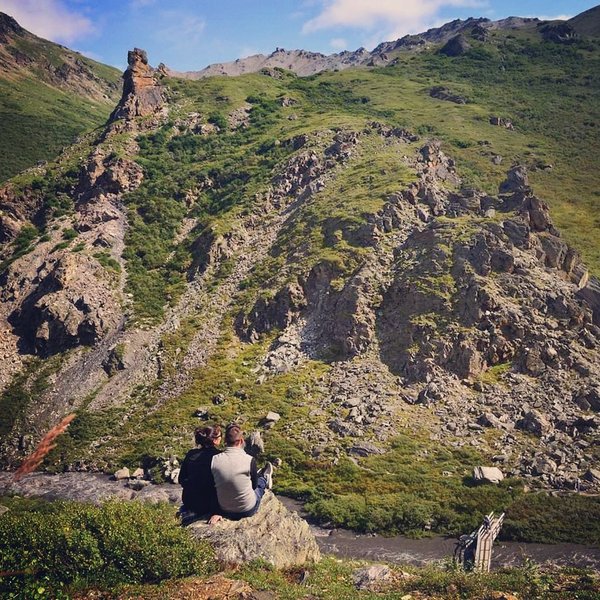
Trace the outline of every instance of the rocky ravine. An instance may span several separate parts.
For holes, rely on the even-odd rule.
[[[327,259],[307,265],[301,253],[291,251],[279,287],[236,316],[234,333],[247,344],[270,332],[276,337],[261,363],[258,378],[293,371],[309,359],[329,360],[333,349],[336,361],[318,385],[319,399],[303,434],[315,454],[347,452],[355,458],[385,451],[385,442],[397,431],[399,412],[424,410],[433,420],[431,438],[454,446],[473,445],[490,454],[506,473],[531,477],[549,487],[596,490],[600,483],[593,452],[599,438],[600,412],[600,287],[553,225],[546,204],[531,190],[524,167],[514,166],[495,196],[462,187],[453,160],[442,151],[440,143],[374,121],[361,130],[321,131],[284,141],[295,151],[277,169],[266,192],[257,196],[254,211],[237,215],[226,233],[208,229],[198,235],[186,291],[157,327],[140,327],[128,322],[130,308],[125,291],[127,266],[122,257],[127,220],[121,197],[141,184],[145,172],[135,160],[137,133],[156,130],[174,108],[142,50],[130,54],[123,95],[110,123],[86,156],[71,195],[75,208],[30,252],[10,264],[1,277],[2,383],[6,387],[27,356],[64,356],[48,386],[4,439],[2,451],[8,465],[17,461],[58,418],[84,405],[91,409],[125,405],[136,386],[161,382],[152,410],[186,389],[194,370],[207,363],[224,328],[224,319],[250,270],[274,250],[284,228],[344,170],[351,168],[365,141],[375,139],[400,153],[416,182],[390,195],[380,210],[368,214],[362,226],[329,233],[366,250],[361,263],[349,275]],[[10,183],[0,191],[3,258],[9,257],[10,243],[28,223],[41,224],[46,217],[46,201],[33,189],[17,190]],[[174,374],[165,374],[161,339],[193,314],[203,324],[179,357]],[[217,135],[217,128],[197,122],[197,113],[182,117],[198,135]],[[215,287],[213,276],[226,260],[235,264]],[[96,254],[99,249],[120,267],[120,272],[106,268]],[[63,248],[60,233],[73,228],[78,238]],[[485,430],[495,430],[491,443]]]

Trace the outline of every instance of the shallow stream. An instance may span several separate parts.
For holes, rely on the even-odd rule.
[[[297,512],[308,521],[323,553],[344,557],[403,564],[422,565],[451,558],[454,552],[456,539],[437,536],[420,539],[412,539],[401,536],[385,537],[377,535],[360,535],[348,530],[323,528],[309,519],[300,502],[283,496],[278,496],[282,503],[289,509]],[[49,500],[66,499],[97,502],[112,496],[128,500],[138,499],[154,502],[170,502],[176,504],[181,502],[181,487],[173,484],[148,485],[138,490],[131,489],[125,481],[115,481],[107,475],[88,473],[66,473],[55,475],[36,473],[27,476],[17,483],[13,481],[13,473],[0,472],[0,494],[16,494],[29,497],[44,497]],[[493,547],[492,568],[521,565],[529,561],[540,564],[549,563],[590,568],[600,571],[600,548],[574,544],[544,544],[513,542],[496,542]]]

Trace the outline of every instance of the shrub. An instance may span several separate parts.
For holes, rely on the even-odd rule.
[[[227,130],[228,124],[226,117],[220,113],[215,112],[211,114],[208,118],[208,122],[215,125],[222,130]]]
[[[152,506],[139,503],[129,503],[110,501],[100,506],[66,502],[46,504],[14,499],[8,502],[11,510],[0,518],[0,571],[22,573],[0,579],[0,593],[23,593],[44,581],[52,598],[63,585],[80,585],[111,586],[122,583],[156,582],[171,578],[192,575],[206,575],[214,569],[216,563],[208,546],[193,541],[184,530],[177,526],[173,508],[165,505]]]
[[[78,235],[77,231],[71,228],[69,228],[64,230],[62,236],[64,240],[71,240],[75,239]]]

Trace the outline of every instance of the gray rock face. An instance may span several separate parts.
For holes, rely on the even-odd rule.
[[[590,469],[585,473],[584,478],[587,480],[597,484],[600,483],[600,470],[596,469]]]
[[[510,169],[507,174],[507,178],[500,186],[499,192],[501,193],[523,192],[529,190],[529,183],[527,171],[522,165],[517,165]]]
[[[262,501],[259,511],[252,517],[238,521],[223,520],[213,525],[209,525],[203,522],[196,522],[187,527],[191,534],[198,539],[209,541],[214,548],[218,559],[225,564],[239,564],[258,559],[264,560],[277,568],[282,568],[320,561],[320,551],[307,523],[296,514],[289,511],[275,498],[271,492],[267,492]]]
[[[385,565],[371,565],[371,566],[355,570],[353,573],[353,577],[355,586],[358,590],[365,590],[376,591],[379,586],[387,581],[390,581],[392,577],[391,569]]]
[[[522,418],[516,423],[516,427],[525,431],[527,431],[539,437],[547,434],[551,430],[551,425],[547,418],[538,411],[532,410],[524,414]]]
[[[130,489],[128,480],[113,481],[107,475],[74,472],[51,475],[40,473],[33,473],[16,482],[13,481],[13,473],[5,472],[0,472],[0,493],[5,494],[15,494],[27,497],[38,497],[49,500],[69,500],[85,502],[100,503],[110,498],[146,501],[153,503],[164,502],[181,503],[181,487],[177,485],[148,485],[140,490]]]
[[[460,34],[450,39],[440,50],[440,53],[450,57],[455,57],[460,56],[464,54],[470,50],[471,46],[464,35]]]
[[[249,454],[254,457],[258,457],[264,450],[264,441],[259,431],[252,431],[245,441],[245,451]]]
[[[65,253],[58,260],[46,262],[39,271],[40,282],[12,313],[9,320],[33,352],[45,356],[79,345],[90,345],[95,343],[109,331],[117,326],[121,319],[119,298],[110,287],[104,270],[94,258],[78,253]]]
[[[118,470],[114,473],[114,479],[118,481],[131,478],[130,477],[130,473],[129,468],[125,467]]]

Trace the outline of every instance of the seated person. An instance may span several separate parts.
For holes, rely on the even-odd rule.
[[[268,462],[260,475],[257,469],[255,459],[244,451],[244,438],[243,433],[237,424],[232,424],[226,427],[225,436],[226,447],[224,451],[213,458],[211,468],[214,479],[218,501],[220,508],[219,514],[229,519],[236,520],[252,516],[257,512],[266,489],[272,489],[272,480],[273,466]],[[208,521],[214,523],[221,519],[218,515]]]
[[[211,462],[215,456],[220,454],[219,446],[222,436],[221,428],[217,425],[199,428],[195,429],[195,439],[197,447],[187,453],[180,470],[179,481],[183,488],[182,499],[183,505],[179,511],[184,525],[194,520],[201,515],[213,515],[219,512],[219,507],[215,488],[215,484],[211,469]]]

